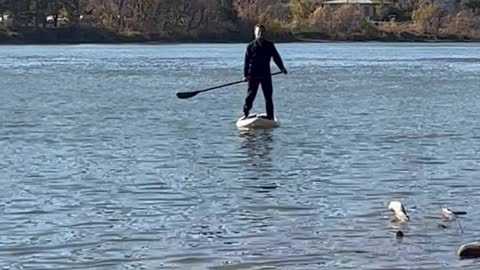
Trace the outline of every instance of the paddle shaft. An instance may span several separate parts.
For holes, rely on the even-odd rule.
[[[214,87],[208,88],[203,90],[195,91],[193,92],[197,92],[200,93],[209,91],[225,87],[233,85],[238,84],[245,82],[244,80],[240,80],[242,81],[238,81],[222,85]]]
[[[229,86],[245,82],[246,81],[243,80],[239,81],[226,84],[219,86],[209,88],[202,90],[196,91],[194,92],[199,92],[199,93],[208,91]],[[274,75],[282,74],[282,72],[275,72],[277,73],[272,73],[271,76],[276,76]]]
[[[242,81],[238,81],[222,85],[209,88],[201,90],[190,92],[181,92],[177,93],[177,97],[182,98],[189,98],[194,96],[198,94],[199,93],[205,92],[221,88],[237,84],[245,82],[244,80],[240,80]],[[277,73],[272,73],[271,76],[275,76],[276,75],[284,73],[282,72],[275,72]]]

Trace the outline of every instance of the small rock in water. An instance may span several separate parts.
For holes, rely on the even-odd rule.
[[[458,256],[462,259],[467,259],[480,258],[480,242],[473,242],[464,245],[460,247],[457,253]]]

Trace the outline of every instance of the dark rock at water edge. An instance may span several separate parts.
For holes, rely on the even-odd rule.
[[[469,259],[480,258],[480,242],[473,242],[464,245],[460,247],[457,253],[458,256],[462,259]]]

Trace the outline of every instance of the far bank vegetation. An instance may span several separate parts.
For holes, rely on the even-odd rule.
[[[41,38],[51,35],[58,37],[70,34],[74,40],[80,36],[87,41],[90,34],[94,40],[100,35],[104,36],[132,38],[132,40],[193,41],[243,41],[252,38],[252,26],[260,22],[267,26],[271,38],[278,40],[435,40],[480,40],[480,0],[385,0],[359,1],[325,0],[0,0],[0,40],[27,37],[34,39]]]
[[[352,4],[334,5],[313,3],[307,0],[292,0],[291,5],[293,29],[302,34],[315,34],[326,39],[353,40],[363,39],[370,40],[382,39],[401,40],[434,40],[438,39],[455,40],[480,40],[480,0],[437,0],[431,1],[423,0],[371,1],[377,3],[371,7],[374,11],[372,16],[365,16],[364,11],[365,6]]]

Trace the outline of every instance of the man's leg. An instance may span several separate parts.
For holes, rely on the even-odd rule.
[[[252,78],[248,81],[248,85],[247,96],[245,100],[244,108],[243,109],[245,117],[245,118],[248,117],[250,111],[253,105],[258,89],[260,82],[261,81]]]
[[[272,80],[270,76],[266,78],[262,79],[261,83],[265,101],[266,108],[267,118],[274,120],[274,108],[272,96],[273,92]]]

